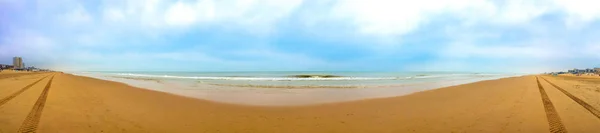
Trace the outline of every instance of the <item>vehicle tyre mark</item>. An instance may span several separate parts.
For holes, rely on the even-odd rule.
[[[0,99],[0,106],[1,106],[11,100],[15,97],[19,95],[30,88],[34,85],[47,77],[49,77],[47,76],[45,77],[44,77],[24,87],[18,91],[10,95],[9,96],[2,99]]]
[[[595,108],[586,102],[575,96],[568,92],[562,88],[552,83],[546,79],[542,77],[544,80],[556,88],[564,94],[566,95],[577,103],[582,106],[591,113],[599,119],[600,119],[600,111]]]
[[[49,91],[54,75],[48,82],[33,107],[21,126],[18,131],[20,133],[32,133],[36,132],[40,119]]]
[[[566,133],[567,131],[563,124],[562,123],[560,118],[553,104],[549,98],[543,87],[539,81],[538,77],[536,77],[536,81],[538,85],[539,90],[541,95],[543,104],[545,109],[546,114],[550,128],[550,132],[555,133]]]

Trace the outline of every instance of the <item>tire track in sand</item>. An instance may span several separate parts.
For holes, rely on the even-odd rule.
[[[40,119],[49,91],[54,76],[52,76],[50,80],[48,82],[32,109],[26,118],[21,126],[18,131],[20,133],[32,133],[36,132]]]
[[[11,100],[15,97],[19,95],[30,88],[34,85],[47,77],[49,77],[47,76],[45,77],[44,77],[24,87],[18,91],[2,99],[0,99],[0,106],[1,106]]]
[[[564,94],[566,95],[577,103],[582,106],[587,110],[594,115],[599,119],[600,119],[600,111],[592,106],[586,102],[573,95],[562,88],[552,83],[546,79],[542,77],[542,79],[543,79],[550,84],[556,88]]]
[[[556,110],[548,96],[543,87],[539,81],[538,77],[536,75],[536,80],[542,99],[548,121],[551,133],[566,133],[567,131],[563,124],[562,123],[560,118]]]

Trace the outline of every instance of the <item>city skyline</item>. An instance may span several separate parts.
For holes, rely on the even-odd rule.
[[[465,71],[488,72],[538,72],[557,71],[575,68],[600,67],[600,51],[600,9],[594,6],[600,4],[587,1],[558,1],[548,0],[500,2],[489,0],[431,1],[357,1],[335,0],[320,1],[302,0],[272,1],[214,1],[210,0],[188,1],[155,0],[147,1],[57,1],[49,2],[28,0],[0,2],[0,11],[5,13],[0,16],[0,63],[10,63],[13,56],[27,58],[27,65],[66,71],[122,70],[183,71],[322,71]]]
[[[12,63],[14,68],[20,69],[25,67],[24,63],[21,57],[13,57],[13,61]]]

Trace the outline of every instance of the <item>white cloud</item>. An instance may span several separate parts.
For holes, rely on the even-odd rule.
[[[165,14],[165,19],[166,23],[170,25],[183,26],[191,25],[197,21],[197,11],[191,5],[183,3],[180,1],[174,4],[170,7],[168,8]]]
[[[367,0],[337,0],[332,8],[332,17],[340,19],[344,21],[348,20],[355,25],[357,29],[360,33],[381,35],[398,34],[404,34],[412,31],[416,29],[421,25],[429,20],[431,15],[442,13],[446,11],[454,12],[458,10],[462,10],[468,8],[472,8],[481,2],[470,0],[446,1],[429,0],[409,1]]]
[[[117,28],[136,27],[142,27],[146,29],[150,28],[153,29],[160,28],[164,23],[164,13],[167,2],[163,0],[103,0],[99,8],[100,8],[99,14],[104,20],[106,25],[121,25],[125,27],[119,27]]]
[[[117,1],[107,0],[104,4],[103,17],[109,25],[117,20],[124,22],[128,22],[127,26],[138,25],[145,29],[166,30],[171,28],[184,29],[192,29],[198,26],[222,27],[229,29],[242,30],[253,33],[269,33],[275,29],[278,22],[288,17],[302,4],[302,0],[204,0],[182,1],[183,0],[171,1],[154,0],[148,1],[133,0],[121,1]]]
[[[256,30],[255,27],[269,29],[282,19],[286,17],[300,5],[302,1],[300,0],[226,0],[222,1],[204,0],[200,0],[193,3],[187,3],[179,1],[173,4],[166,10],[165,17],[166,24],[175,25],[190,25],[200,23],[219,25],[238,26],[244,28],[248,28]]]
[[[122,10],[116,9],[105,9],[103,13],[104,19],[109,21],[112,22],[122,21],[122,20],[126,19],[126,17]]]
[[[335,0],[327,19],[334,19],[336,23],[349,23],[354,26],[357,33],[369,35],[386,36],[403,35],[417,30],[429,22],[438,18],[457,18],[466,23],[472,23],[479,24],[483,23],[505,25],[514,25],[527,24],[543,15],[553,13],[564,13],[568,15],[565,21],[565,25],[581,24],[597,20],[600,16],[600,9],[595,5],[600,5],[600,2],[580,0],[509,0],[503,1],[481,0],[420,0],[416,1],[402,0],[395,1],[383,0]],[[315,22],[311,19],[309,23]]]
[[[496,14],[493,14],[484,19],[491,19],[497,21],[508,23],[517,24],[526,23],[546,13],[550,10],[549,3],[545,1],[539,0],[507,0],[505,4],[501,7],[497,9]]]
[[[258,31],[263,30],[268,33],[276,28],[279,22],[290,17],[305,16],[301,21],[305,21],[311,25],[321,25],[325,23],[333,23],[337,25],[350,25],[354,32],[361,35],[378,36],[401,36],[416,31],[439,18],[457,18],[466,23],[471,23],[475,24],[486,23],[506,25],[514,25],[525,24],[545,14],[552,13],[563,13],[567,15],[566,25],[577,25],[589,23],[600,18],[600,8],[595,8],[600,2],[580,0],[508,0],[504,1],[484,0],[420,0],[416,1],[402,0],[393,1],[387,0],[331,0],[325,1],[281,0],[197,0],[187,1],[179,0],[175,1],[161,0],[104,0],[102,5],[99,17],[103,18],[108,22],[130,22],[126,26],[139,25],[161,29],[167,29],[174,25],[187,27],[192,26],[219,26],[250,31]],[[94,17],[79,4],[73,11],[65,15],[69,21],[78,23],[93,21]],[[304,3],[322,3],[327,6],[309,7],[311,6],[301,7]],[[320,12],[300,11],[310,14],[293,14],[299,10],[312,10]],[[344,33],[349,30],[339,30]]]
[[[564,31],[564,25],[554,25],[557,23],[586,28],[590,24],[598,21],[600,14],[599,2],[579,0],[419,0],[329,0],[325,1],[281,0],[127,0],[105,0],[97,7],[86,7],[82,5],[94,5],[89,3],[81,4],[80,1],[64,0],[58,2],[42,1],[29,8],[37,8],[22,14],[38,17],[31,14],[41,14],[39,18],[20,20],[31,22],[36,25],[10,24],[16,27],[51,27],[34,29],[53,37],[39,37],[33,36],[28,40],[19,37],[9,45],[0,45],[4,49],[12,49],[23,48],[27,49],[44,48],[46,45],[32,45],[37,44],[69,45],[87,49],[101,48],[110,49],[120,45],[151,44],[144,41],[150,41],[172,45],[170,41],[160,39],[188,33],[182,30],[202,30],[207,27],[212,30],[232,31],[259,36],[263,33],[276,34],[282,27],[308,34],[306,38],[327,42],[322,45],[348,44],[369,45],[364,47],[373,47],[374,54],[389,52],[395,54],[405,43],[402,39],[411,33],[420,33],[411,37],[428,39],[429,35],[416,32],[432,25],[436,28],[456,27],[451,33],[439,36],[445,39],[449,38],[450,43],[444,42],[443,47],[437,47],[441,55],[456,59],[463,59],[471,57],[513,59],[519,58],[540,59],[563,57],[597,55],[598,45],[576,45],[585,48],[583,53],[571,54],[557,54],[567,46],[568,39],[591,40],[587,37],[561,38],[556,31]],[[278,51],[265,51],[245,49],[247,55],[257,55],[257,58],[281,57],[281,59],[271,58],[274,62],[298,59],[317,63],[321,61],[309,55],[295,54],[280,55]],[[519,45],[498,43],[489,45],[479,41],[488,38],[497,38],[493,41],[505,41],[499,38],[514,32],[527,32],[523,40],[510,40]],[[64,25],[48,24],[41,22],[33,23],[33,20],[48,20],[47,18],[69,22]],[[541,17],[550,14],[557,18],[559,22],[539,22]],[[194,56],[193,51],[186,54],[158,54],[165,57]],[[505,27],[519,29],[514,31],[502,30],[491,30],[484,32],[472,32],[484,30],[488,27],[497,29]],[[267,42],[288,37],[274,35],[282,38],[259,38]],[[387,43],[395,46],[383,47],[378,43]],[[18,46],[14,44],[31,44],[32,47]],[[537,32],[526,28],[540,28]],[[305,27],[295,27],[303,24],[309,25]],[[334,40],[341,37],[344,41]],[[446,19],[453,22],[446,24]],[[25,12],[19,9],[14,12]],[[292,36],[302,39],[303,36]],[[59,31],[50,31],[55,29],[62,29]],[[461,63],[455,66],[462,67]],[[544,26],[534,27],[539,24]]]
[[[593,21],[599,18],[600,16],[600,8],[597,6],[600,5],[600,1],[586,0],[554,0],[555,4],[568,14],[570,18],[569,17],[570,21],[582,21],[584,22]]]
[[[64,15],[66,21],[73,24],[78,24],[89,23],[93,21],[93,18],[88,12],[82,5],[77,5],[76,8],[65,14]]]
[[[423,25],[434,19],[444,17],[453,17],[461,19],[466,22],[477,23],[519,24],[527,22],[547,12],[549,7],[547,2],[535,0],[536,1],[510,0],[501,3],[485,0],[441,0],[398,1],[378,0],[337,0],[333,7],[332,16],[343,21],[348,20],[354,24],[358,32],[365,34],[384,35],[402,35],[417,30]]]
[[[174,26],[219,26],[250,31],[259,31],[263,30],[267,33],[275,29],[277,24],[283,20],[293,16],[299,10],[312,10],[320,12],[304,11],[299,11],[306,14],[300,14],[301,20],[310,25],[321,25],[325,23],[334,23],[338,25],[350,25],[354,32],[360,35],[379,36],[401,36],[418,30],[436,19],[451,18],[457,18],[464,23],[477,24],[484,23],[502,25],[516,25],[527,24],[545,14],[563,12],[568,15],[565,24],[574,25],[594,21],[600,17],[600,8],[594,8],[596,4],[580,0],[509,0],[503,1],[481,0],[423,0],[415,1],[401,0],[397,1],[381,0],[331,0],[327,2],[295,0],[217,0],[177,1],[173,2],[156,0],[147,1],[129,0],[120,8],[109,8],[104,11],[104,18],[109,20],[134,19],[140,19],[136,21],[130,21],[153,27]],[[328,6],[305,7],[299,8],[306,2],[321,3]],[[348,30],[339,30],[345,32]]]

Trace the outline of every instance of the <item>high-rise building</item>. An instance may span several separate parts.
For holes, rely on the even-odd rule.
[[[23,64],[22,58],[20,57],[14,57],[13,60],[13,65],[15,69],[19,69],[24,67]]]

